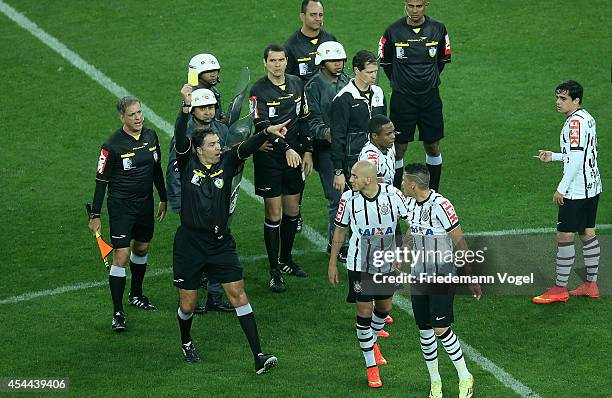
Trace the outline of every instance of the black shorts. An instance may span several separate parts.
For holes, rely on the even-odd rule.
[[[454,320],[453,308],[454,294],[454,288],[435,287],[436,290],[445,290],[447,294],[422,294],[428,292],[428,290],[418,288],[424,285],[412,285],[411,297],[412,305],[415,321],[418,326],[424,326],[428,325],[432,327],[450,327]],[[442,293],[441,291],[435,293]]]
[[[174,286],[186,290],[197,290],[200,285],[202,274],[206,273],[210,280],[222,283],[234,282],[243,279],[242,270],[236,250],[236,245],[230,233],[225,234],[220,240],[213,233],[196,231],[179,226],[175,235],[173,251],[173,262]]]
[[[141,242],[150,242],[153,236],[154,230],[154,213],[153,196],[141,201],[136,201],[112,198],[107,198],[107,203],[111,241],[111,245],[115,248],[123,248],[130,247],[130,243],[132,239]]]
[[[255,193],[259,196],[266,198],[278,197],[282,195],[293,195],[301,193],[304,187],[304,181],[301,168],[293,168],[287,165],[286,160],[273,158],[265,154],[257,154],[254,158],[254,177]]]
[[[391,298],[395,290],[397,290],[398,286],[394,284],[380,284],[374,282],[374,275],[364,272],[348,270],[348,292],[346,301],[350,303],[361,302],[370,302],[373,300],[383,300]]]
[[[594,228],[596,224],[596,217],[599,199],[599,194],[594,197],[585,199],[577,199],[573,200],[569,199],[564,199],[564,204],[560,206],[558,211],[557,230],[559,232],[583,232],[587,228]]]
[[[441,140],[444,136],[444,132],[443,107],[438,88],[435,88],[424,94],[416,95],[407,95],[396,93],[392,93],[390,104],[390,117],[396,130],[396,143],[403,144],[414,141],[415,133],[415,128],[418,127],[419,133],[419,140],[429,144]]]

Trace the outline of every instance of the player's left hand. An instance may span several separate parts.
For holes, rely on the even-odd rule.
[[[160,222],[164,220],[167,210],[167,202],[159,202],[158,210],[157,215],[157,221]]]
[[[480,299],[482,295],[482,291],[481,288],[479,284],[475,283],[476,284],[469,284],[469,289],[472,293],[473,297],[477,300],[481,300]]]
[[[305,152],[302,159],[302,170],[308,178],[311,174],[313,169],[313,162],[312,153],[310,152]]]
[[[553,203],[554,203],[559,206],[565,205],[564,204],[564,198],[562,194],[557,191],[556,191],[553,196]]]

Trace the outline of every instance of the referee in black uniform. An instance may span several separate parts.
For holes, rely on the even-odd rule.
[[[442,105],[439,93],[440,76],[446,63],[451,62],[451,48],[445,24],[425,15],[429,3],[425,0],[405,0],[405,16],[391,24],[380,39],[379,51],[380,63],[391,83],[392,93],[390,104],[390,117],[396,128],[397,133],[395,142],[396,156],[396,168],[394,185],[400,189],[403,172],[403,159],[408,143],[414,141],[415,127],[419,128],[419,140],[423,142],[426,155],[426,163],[431,176],[430,187],[438,192],[442,166],[442,159],[439,142],[444,136],[444,127]]]
[[[122,332],[125,328],[125,317],[122,300],[126,282],[126,273],[125,268],[129,258],[130,268],[132,275],[129,304],[145,310],[155,310],[155,307],[142,292],[142,285],[147,266],[149,245],[154,233],[154,220],[153,185],[157,188],[160,199],[156,220],[162,221],[166,213],[167,203],[167,196],[161,164],[161,153],[158,138],[154,130],[143,127],[144,118],[139,98],[128,96],[118,100],[117,109],[123,125],[102,146],[99,157],[96,178],[96,184],[89,224],[89,229],[94,233],[101,228],[100,215],[105,193],[108,185],[108,198],[107,202],[111,240],[113,248],[113,264],[110,270],[109,282],[114,309],[111,329]]]
[[[257,151],[254,155],[255,193],[264,198],[265,207],[264,238],[269,261],[271,278],[269,285],[272,291],[279,293],[285,291],[285,283],[280,271],[300,277],[308,276],[293,260],[291,254],[298,222],[300,196],[304,183],[304,177],[312,173],[312,142],[308,132],[307,118],[309,114],[307,102],[300,79],[295,76],[286,74],[287,57],[283,47],[272,43],[264,51],[263,61],[268,73],[253,85],[250,92],[250,105],[253,112],[256,132],[262,132],[271,125],[277,125],[287,122],[287,133],[283,144],[276,143],[271,152]]]
[[[276,365],[277,359],[272,355],[262,353],[255,318],[244,289],[242,270],[236,250],[236,245],[228,226],[232,179],[237,173],[241,164],[273,134],[281,138],[286,132],[288,121],[280,125],[269,126],[258,134],[222,153],[218,135],[212,129],[195,129],[189,139],[186,134],[191,100],[192,87],[186,83],[181,90],[184,100],[182,111],[175,127],[176,150],[181,184],[181,224],[177,230],[174,241],[173,257],[174,284],[179,290],[178,324],[180,328],[183,353],[187,362],[194,363],[200,360],[191,339],[190,330],[202,273],[206,272],[210,278],[221,282],[231,303],[234,307],[254,357],[256,373],[262,373]]]

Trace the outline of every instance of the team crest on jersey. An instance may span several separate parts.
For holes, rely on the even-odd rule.
[[[131,158],[124,158],[123,161],[123,167],[124,171],[127,171],[132,169],[135,168],[135,167]]]
[[[269,107],[268,111],[269,113],[268,117],[271,118],[276,117],[277,115],[277,108],[275,107]]]
[[[201,177],[195,173],[194,174],[191,180],[191,183],[197,186],[201,186]]]
[[[224,185],[224,180],[220,177],[219,177],[215,179],[213,183],[218,189],[222,189]]]
[[[379,210],[381,214],[381,215],[385,215],[385,216],[389,214],[391,210],[390,211],[390,207],[388,203],[381,203],[383,204],[379,205]]]
[[[360,281],[354,281],[353,290],[354,293],[357,294],[361,294],[363,291],[363,289]]]
[[[428,221],[429,221],[429,211],[428,213],[427,209],[423,208],[421,211],[421,220],[425,222]]]
[[[431,46],[429,49],[429,53],[430,57],[434,58],[435,57],[437,52],[437,48],[435,46]]]

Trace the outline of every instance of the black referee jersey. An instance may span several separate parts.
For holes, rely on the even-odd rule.
[[[278,139],[279,143],[274,145],[274,151],[265,154],[284,162],[287,145],[299,153],[312,152],[312,140],[308,132],[307,118],[309,114],[307,100],[304,94],[303,85],[298,77],[291,75],[285,74],[285,84],[277,86],[269,80],[267,76],[260,79],[253,85],[250,91],[250,102],[251,110],[255,112],[254,121],[256,133],[263,131],[269,126],[283,123],[288,120],[292,121],[286,126],[287,132],[283,141]]]
[[[314,63],[318,46],[322,43],[330,41],[337,41],[334,35],[325,31],[321,30],[318,36],[314,38],[308,37],[298,30],[287,41],[284,46],[287,57],[287,66],[286,73],[297,76],[305,83],[318,71],[318,67]]]
[[[379,45],[379,53],[380,63],[391,83],[392,90],[405,95],[416,94],[423,94],[440,85],[440,73],[443,68],[444,64],[451,62],[451,49],[447,31],[444,24],[426,15],[425,22],[419,26],[409,26],[405,17],[400,19],[389,26],[381,38]]]
[[[96,187],[92,209],[93,214],[100,214],[106,188],[108,185],[108,197],[132,201],[143,201],[149,198],[152,194],[154,183],[162,202],[167,202],[167,194],[161,166],[161,152],[158,137],[154,130],[147,128],[143,128],[138,138],[133,137],[120,128],[103,144],[99,156],[96,177]]]

